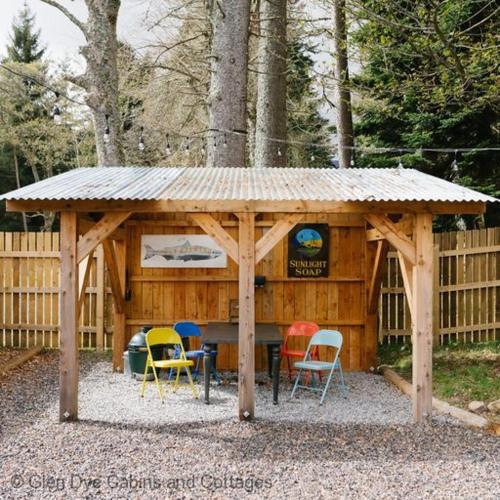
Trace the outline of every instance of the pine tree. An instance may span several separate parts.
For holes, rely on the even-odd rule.
[[[43,56],[45,52],[45,48],[40,45],[40,30],[35,30],[35,17],[30,10],[26,3],[16,19],[15,18],[12,24],[11,44],[7,48],[8,60],[12,62],[29,64],[40,60]]]
[[[289,167],[330,167],[332,159],[328,142],[332,130],[329,126],[328,120],[321,116],[319,110],[321,103],[314,88],[312,73],[314,62],[311,56],[312,48],[306,46],[303,42],[297,40],[290,42],[288,50],[288,69],[287,86],[288,108],[288,136],[290,143],[287,153]],[[302,146],[299,142],[308,143]]]

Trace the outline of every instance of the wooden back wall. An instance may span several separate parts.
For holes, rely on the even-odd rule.
[[[354,215],[310,215],[303,222],[315,222],[330,223],[330,263],[329,278],[287,278],[287,240],[286,236],[258,265],[255,273],[266,277],[265,287],[256,289],[256,322],[277,322],[284,335],[288,326],[295,320],[315,320],[321,327],[339,330],[345,338],[340,360],[346,370],[368,369],[375,361],[377,339],[374,323],[367,320],[365,310],[367,287],[367,276],[371,271],[365,236],[365,225],[361,217]],[[228,256],[228,267],[224,269],[184,269],[140,268],[141,234],[204,234],[202,230],[192,222],[187,214],[177,213],[159,218],[152,215],[144,216],[144,220],[133,219],[127,222],[127,279],[130,296],[127,306],[127,333],[128,339],[144,325],[170,326],[177,321],[187,320],[196,322],[203,328],[208,321],[229,321],[229,300],[238,298],[238,267]],[[237,370],[237,346],[222,346],[218,348],[218,368]],[[230,214],[212,214],[237,241],[238,237],[237,219]],[[267,214],[257,219],[256,236],[257,240],[280,218],[280,214]],[[266,350],[259,346],[256,349],[256,370],[266,369]],[[293,346],[304,348],[304,342],[299,339]]]

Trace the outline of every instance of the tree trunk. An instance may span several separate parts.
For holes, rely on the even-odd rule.
[[[335,102],[337,113],[337,129],[339,164],[340,168],[348,168],[350,165],[353,151],[352,150],[354,143],[350,88],[349,83],[346,19],[346,0],[333,0],[332,16],[333,20],[334,36],[334,75],[336,90]]]
[[[98,164],[103,166],[120,165],[124,163],[124,158],[121,139],[122,134],[118,103],[117,34],[117,19],[121,0],[85,0],[88,11],[88,17],[86,22],[80,21],[65,7],[56,0],[40,0],[60,10],[75,26],[80,29],[86,38],[87,44],[80,49],[87,64],[85,74],[76,77],[68,76],[68,80],[86,90],[86,101],[91,109],[94,124]]]
[[[20,189],[21,185],[20,180],[19,161],[18,160],[16,148],[14,146],[13,154],[15,170],[16,182],[17,189]],[[28,232],[27,219],[25,211],[21,212],[23,224],[24,232]]]
[[[257,108],[255,148],[255,167],[284,167],[287,163],[286,149],[287,127],[286,98],[287,42],[286,38],[287,26],[287,0],[261,0],[260,9],[260,31],[258,63]],[[270,138],[278,139],[278,141],[269,140]]]
[[[215,0],[211,3],[210,14],[213,30],[211,48],[211,78],[208,102],[209,128],[207,144],[207,166],[228,167],[245,167],[246,145],[247,81],[248,45],[248,35],[250,8],[250,0]],[[215,139],[217,146],[213,147]]]

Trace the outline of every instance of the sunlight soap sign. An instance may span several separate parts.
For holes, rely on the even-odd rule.
[[[141,267],[146,268],[227,268],[227,255],[223,250],[213,239],[206,235],[141,235]]]

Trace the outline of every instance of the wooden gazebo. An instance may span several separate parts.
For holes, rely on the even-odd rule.
[[[397,250],[412,318],[413,366],[413,418],[417,423],[432,414],[433,260],[432,218],[434,214],[482,214],[491,197],[411,169],[301,169],[187,168],[97,167],[73,170],[3,195],[9,211],[55,211],[60,213],[61,267],[60,338],[60,421],[76,420],[78,416],[78,362],[77,329],[82,294],[90,267],[90,255],[99,244],[103,245],[114,301],[113,366],[119,370],[126,342],[127,310],[125,291],[127,284],[127,246],[134,242],[134,232],[127,229],[133,221],[157,220],[169,214],[182,214],[184,226],[197,226],[214,239],[237,265],[239,320],[238,366],[239,374],[239,417],[251,418],[255,415],[254,384],[255,367],[254,338],[256,316],[254,279],[256,266],[287,234],[297,223],[304,221],[326,221],[331,225],[340,220],[354,222],[363,237],[352,245],[354,255],[364,259],[363,268],[366,272],[357,278],[359,310],[360,344],[351,348],[364,351],[363,361],[352,368],[366,368],[376,362],[376,311],[380,288],[382,267],[390,244]],[[336,323],[333,318],[323,324],[350,324],[350,317]],[[265,224],[269,229],[256,239],[257,229]],[[327,295],[321,307],[329,309]],[[358,244],[363,248],[363,253],[355,253]],[[207,276],[204,281],[219,278]]]

